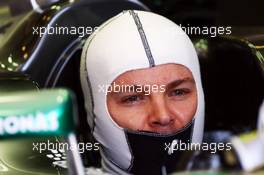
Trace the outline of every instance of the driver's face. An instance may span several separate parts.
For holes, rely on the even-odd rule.
[[[197,106],[197,93],[194,79],[191,72],[185,66],[174,64],[163,64],[155,67],[130,71],[123,73],[112,82],[112,85],[123,87],[122,90],[108,92],[107,97],[107,104],[109,112],[114,121],[121,127],[133,130],[148,131],[166,134],[172,133],[184,127],[193,119]]]

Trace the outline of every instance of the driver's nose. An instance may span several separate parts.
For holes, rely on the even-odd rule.
[[[160,132],[170,132],[171,129],[174,123],[174,116],[171,114],[169,109],[163,96],[163,95],[159,96],[156,96],[152,98],[151,102],[151,106],[148,119],[149,121],[148,123],[151,130],[151,131]]]

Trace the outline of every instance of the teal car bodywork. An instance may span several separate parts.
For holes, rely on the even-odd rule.
[[[39,174],[46,175],[77,174],[69,170],[69,167],[75,166],[76,160],[71,158],[77,156],[68,156],[73,154],[69,147],[71,145],[68,139],[67,139],[69,135],[74,135],[74,133],[76,110],[74,107],[74,99],[69,91],[61,89],[57,90],[47,90],[41,91],[31,90],[19,91],[5,94],[0,96],[0,174],[5,175],[31,175]],[[76,155],[79,156],[79,162],[81,162],[79,154]],[[80,170],[84,173],[84,169]]]

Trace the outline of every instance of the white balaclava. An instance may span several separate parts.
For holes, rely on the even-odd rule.
[[[115,174],[161,174],[165,167],[167,171],[173,163],[177,162],[177,154],[170,155],[165,150],[165,146],[164,142],[170,142],[176,139],[180,139],[186,142],[201,143],[203,135],[204,121],[204,99],[201,81],[199,64],[196,52],[190,39],[179,26],[162,16],[149,12],[129,10],[125,11],[110,19],[100,26],[97,31],[89,37],[83,49],[80,74],[82,86],[88,118],[88,122],[91,128],[93,136],[101,145],[102,164],[104,169],[109,172]],[[136,131],[132,132],[119,126],[111,117],[108,111],[107,104],[107,92],[98,90],[100,86],[108,86],[121,74],[130,70],[149,68],[166,63],[173,63],[182,65],[188,68],[192,73],[196,84],[198,99],[198,105],[193,121],[180,131],[167,135]]]

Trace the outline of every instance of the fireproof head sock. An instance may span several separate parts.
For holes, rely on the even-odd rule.
[[[99,85],[110,85],[114,79],[123,73],[132,70],[152,67],[163,64],[173,63],[182,65],[186,67],[192,72],[196,86],[198,98],[198,104],[192,125],[190,125],[190,137],[186,139],[198,144],[202,141],[204,124],[204,97],[202,88],[198,58],[193,45],[188,36],[182,30],[179,26],[162,16],[149,12],[128,10],[130,11],[125,11],[110,19],[100,26],[97,31],[89,37],[83,49],[81,61],[81,74],[80,72],[82,86],[88,118],[88,122],[97,141],[101,143],[101,152],[103,160],[103,165],[106,170],[113,173],[131,173],[136,160],[133,154],[134,153],[127,137],[126,129],[119,126],[111,117],[108,111],[106,102],[107,92],[98,91]],[[141,153],[144,154],[144,149]]]

